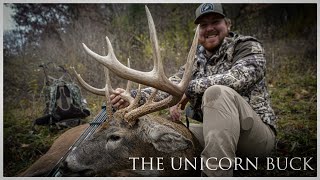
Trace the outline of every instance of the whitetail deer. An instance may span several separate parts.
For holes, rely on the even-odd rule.
[[[152,71],[148,72],[137,71],[125,66],[118,61],[114,53],[109,39],[106,37],[108,48],[108,56],[101,56],[93,52],[83,43],[85,51],[100,63],[105,66],[106,82],[105,88],[99,89],[91,86],[83,80],[75,70],[75,72],[80,83],[84,88],[93,93],[99,95],[106,96],[107,105],[107,109],[109,120],[104,123],[100,129],[87,140],[80,145],[76,150],[72,151],[63,163],[63,168],[64,175],[103,176],[184,176],[195,175],[193,169],[176,171],[170,168],[162,170],[151,169],[152,165],[147,166],[144,170],[140,161],[135,164],[133,169],[131,157],[140,157],[151,158],[162,157],[164,166],[171,166],[170,157],[178,157],[187,158],[191,161],[200,154],[201,146],[189,129],[181,123],[176,123],[158,116],[154,116],[149,114],[176,104],[181,98],[191,78],[191,73],[195,55],[198,38],[198,27],[195,33],[194,39],[187,58],[184,75],[180,83],[176,84],[170,81],[166,76],[164,72],[154,24],[152,17],[147,7],[146,10],[147,15],[154,56],[154,67]],[[125,92],[121,93],[122,98],[131,103],[128,107],[118,110],[112,115],[109,93],[113,93],[114,89],[111,87],[108,68],[117,75],[129,81]],[[137,96],[134,99],[130,95],[130,81],[156,88],[146,103],[139,107],[138,102],[140,99],[140,84]],[[155,103],[154,98],[158,90],[166,92],[171,95],[164,99]],[[22,175],[35,175],[27,171]]]

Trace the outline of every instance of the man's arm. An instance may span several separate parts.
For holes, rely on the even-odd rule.
[[[232,68],[228,70],[223,73],[192,80],[190,82],[186,92],[187,97],[197,96],[203,94],[205,90],[209,87],[213,85],[224,85],[234,89],[240,93],[248,89],[263,78],[265,74],[266,66],[266,62],[263,49],[260,44],[261,43],[249,41],[242,45],[243,48],[236,49],[234,58],[238,58],[237,59]]]

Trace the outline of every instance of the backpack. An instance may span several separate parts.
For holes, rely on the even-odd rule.
[[[32,128],[36,125],[56,125],[60,128],[60,126],[66,126],[66,127],[79,125],[82,119],[90,115],[90,110],[86,106],[86,100],[82,98],[81,90],[78,85],[74,83],[69,73],[61,66],[58,67],[63,70],[64,74],[60,78],[56,79],[51,76],[47,75],[46,69],[48,68],[47,65],[41,65],[39,67],[43,67],[46,78],[46,85],[44,88],[44,93],[46,108],[45,106],[44,116],[41,117],[34,120]],[[67,74],[70,80],[68,81],[64,79]]]

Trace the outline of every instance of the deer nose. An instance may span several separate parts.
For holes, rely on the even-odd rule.
[[[66,172],[68,169],[68,162],[66,161],[62,161],[64,162],[61,162],[59,169],[63,172]]]
[[[67,161],[63,161],[61,166],[64,167],[68,167],[68,162]]]
[[[63,161],[65,162],[61,162],[57,165],[59,166],[54,167],[50,172],[48,176],[51,177],[60,177],[64,176],[67,168],[67,162]]]

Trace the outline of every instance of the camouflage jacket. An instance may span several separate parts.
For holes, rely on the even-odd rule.
[[[230,36],[226,37],[218,50],[212,56],[208,57],[203,46],[199,45],[197,51],[196,58],[193,67],[193,76],[185,93],[189,99],[190,104],[194,111],[198,116],[198,120],[202,121],[202,114],[201,107],[203,92],[209,87],[213,85],[224,85],[234,89],[246,100],[265,123],[276,129],[276,117],[270,102],[270,96],[267,90],[267,86],[265,81],[266,67],[266,60],[264,54],[264,50],[260,42],[256,39],[250,36],[244,36],[233,33],[230,33]],[[182,66],[176,74],[170,77],[170,80],[178,83],[181,79],[184,72],[184,67]],[[147,99],[151,92],[151,88],[146,88],[142,90],[143,99],[142,97],[142,103]],[[160,92],[157,98],[159,100],[168,96],[166,93]],[[133,95],[137,94],[133,91]]]

